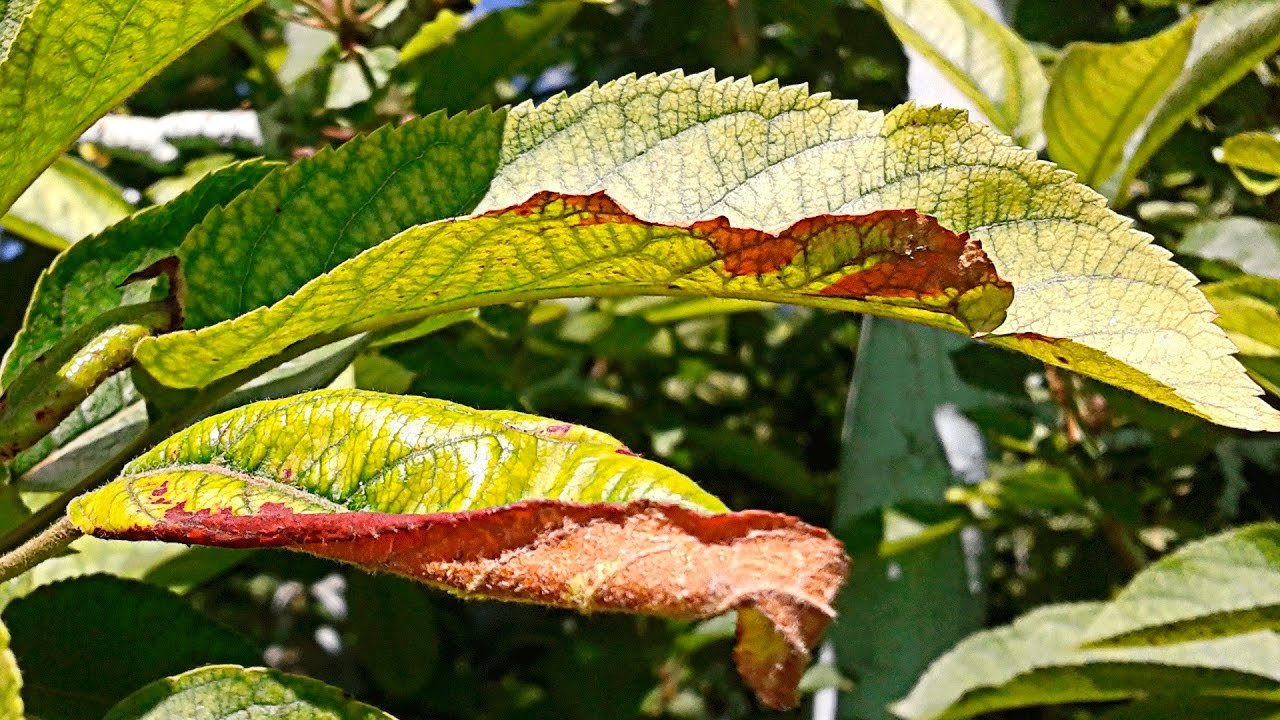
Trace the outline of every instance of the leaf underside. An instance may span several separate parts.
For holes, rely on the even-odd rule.
[[[763,512],[722,513],[723,505],[676,472],[632,454],[612,438],[592,430],[513,412],[473,410],[445,402],[356,391],[325,391],[247,406],[196,424],[131,463],[118,480],[73,502],[68,514],[81,530],[104,538],[149,539],[232,547],[283,547],[403,575],[465,596],[537,603],[584,610],[637,612],[679,618],[705,618],[738,609],[740,634],[735,656],[741,673],[768,706],[787,707],[796,703],[796,685],[812,648],[833,615],[830,604],[848,569],[841,545],[826,532],[786,516]]]

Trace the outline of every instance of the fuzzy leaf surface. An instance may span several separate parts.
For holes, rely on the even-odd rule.
[[[153,682],[123,700],[108,712],[103,720],[166,720],[170,718],[183,718],[187,720],[232,720],[246,717],[279,720],[395,720],[391,715],[351,698],[342,690],[313,679],[265,668],[248,668],[231,665],[212,665]]]
[[[1055,68],[1046,101],[1044,121],[1049,157],[1063,167],[1078,173],[1082,182],[1098,188],[1120,167],[1127,142],[1179,75],[1190,50],[1197,23],[1194,16],[1156,35],[1131,42],[1110,44],[1082,42],[1070,44]]]
[[[1247,633],[1263,629],[1280,629],[1280,525],[1268,523],[1233,530],[1186,546],[1152,564],[1132,580],[1089,624],[1081,640],[1100,646],[1137,645],[1147,643],[1163,644]]]
[[[256,5],[259,0],[233,0],[211,3],[200,0],[45,0],[37,3],[19,26],[0,65],[0,162],[5,171],[0,177],[0,212],[6,211],[22,191],[96,119],[123,101],[131,92],[197,42]]]
[[[674,73],[621,80],[537,105],[524,104],[506,113],[497,170],[476,213],[519,207],[540,191],[582,196],[603,192],[638,219],[652,225],[688,226],[723,216],[734,229],[776,233],[806,219],[906,209],[935,217],[942,227],[978,243],[1001,279],[1013,285],[1014,298],[990,340],[1228,426],[1280,430],[1280,415],[1256,397],[1261,392],[1231,355],[1234,347],[1212,322],[1212,310],[1190,273],[1169,261],[1169,254],[1106,207],[1104,199],[1063,172],[957,111],[903,105],[886,114],[859,111],[854,104],[792,88]],[[189,284],[216,277],[203,310],[191,309],[186,331],[142,342],[139,357],[163,382],[181,387],[208,382],[233,352],[210,353],[203,326],[246,312],[212,334],[261,342],[265,318],[285,326],[292,316],[252,308],[288,296],[319,271],[295,258],[320,257],[319,267],[337,268],[347,247],[338,248],[331,231],[309,228],[253,262],[243,261],[259,235],[227,231],[222,241],[182,251]],[[435,282],[411,291],[419,297],[459,291],[477,278],[492,280],[501,268],[472,262],[448,269],[447,287]],[[907,317],[963,332],[984,332],[984,327],[881,303],[849,304],[850,308]],[[475,296],[422,311],[432,313],[518,299],[482,289]],[[242,297],[218,273],[246,271],[253,274]],[[366,277],[362,281],[370,293],[406,281],[402,278]],[[426,246],[413,250],[440,266],[449,258]],[[270,201],[244,219],[257,224],[278,205]],[[315,211],[304,205],[291,224],[315,223]],[[547,274],[533,297],[552,297]],[[312,171],[305,161],[289,169],[298,176]],[[334,331],[340,334],[368,329],[356,323]],[[375,323],[418,319],[410,312]],[[331,157],[337,173],[352,173]],[[611,294],[637,291],[614,285]]]
[[[876,0],[871,4],[879,8],[900,40],[925,56],[1001,130],[1028,147],[1043,147],[1042,117],[1048,81],[1038,60],[1026,42],[1007,26],[993,18],[970,0]]]
[[[894,713],[909,720],[959,719],[1007,709],[1036,706],[1171,697],[1187,699],[1273,697],[1280,688],[1280,635],[1265,632],[1173,645],[1117,648],[1077,649],[1089,621],[1106,607],[1102,602],[1040,607],[1008,625],[972,635],[934,663],[905,698],[891,706]]]
[[[538,603],[582,610],[610,610],[697,619],[739,610],[738,667],[766,704],[780,708],[796,703],[796,687],[809,653],[832,616],[830,603],[848,568],[840,544],[827,533],[786,516],[760,512],[723,513],[724,506],[681,474],[632,454],[607,434],[513,411],[477,411],[447,402],[358,391],[321,391],[283,400],[258,403],[205,420],[168,439],[127,466],[118,480],[73,501],[67,513],[81,530],[105,538],[154,539],[228,547],[284,547],[404,575],[465,596]]]

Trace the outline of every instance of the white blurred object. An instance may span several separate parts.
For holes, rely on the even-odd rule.
[[[209,141],[222,146],[242,145],[256,148],[263,146],[263,134],[257,113],[249,110],[230,110],[226,111],[181,111],[156,118],[113,114],[104,116],[81,135],[79,142],[97,145],[109,149],[124,150],[143,155],[160,164],[172,163],[179,158],[179,149],[172,143],[199,140]]]

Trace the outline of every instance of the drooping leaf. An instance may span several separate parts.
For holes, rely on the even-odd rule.
[[[837,601],[839,620],[831,634],[840,668],[860,681],[839,703],[843,718],[889,719],[886,706],[906,693],[929,663],[968,634],[982,627],[984,601],[981,538],[970,533],[968,543],[955,536],[956,525],[944,530],[945,537],[938,539],[930,526],[908,519],[916,532],[911,539],[902,538],[891,526],[907,516],[894,507],[914,503],[942,503],[946,489],[957,481],[935,427],[935,411],[944,403],[967,402],[982,397],[957,379],[948,354],[965,340],[935,329],[870,318],[864,322],[844,425],[839,492],[834,521],[835,532],[851,549],[857,545],[857,520],[872,517],[876,537],[868,537],[869,546],[854,549],[850,584]],[[924,541],[909,551],[882,558],[882,551],[904,542]]]
[[[29,715],[50,720],[76,720],[87,717],[101,717],[109,708],[141,686],[196,665],[214,662],[255,663],[259,652],[241,636],[210,621],[173,594],[148,585],[102,574],[49,584],[9,604],[3,615],[12,636],[11,647],[24,675],[22,694]]]
[[[1280,524],[1261,524],[1233,530],[1183,547],[1146,568],[1097,614],[1079,639],[1100,646],[1112,646],[1171,643],[1253,632],[1261,629],[1280,630]]]
[[[1163,100],[1148,117],[1136,134],[1139,139],[1129,144],[1121,168],[1100,189],[1109,197],[1115,197],[1126,190],[1130,182],[1165,142],[1193,115],[1265,59],[1280,49],[1280,4],[1269,0],[1222,0],[1197,11],[1198,25],[1181,74],[1165,94]]]
[[[1255,429],[1280,428],[1280,416],[1256,397],[1260,392],[1230,355],[1233,346],[1210,322],[1212,310],[1195,286],[1195,277],[1168,260],[1168,253],[1107,209],[1102,197],[983,126],[967,122],[961,112],[904,105],[886,114],[859,112],[853,104],[794,89],[674,73],[619,81],[513,110],[507,118],[498,169],[477,212],[517,207],[541,190],[580,195],[603,191],[645,223],[684,226],[724,215],[735,229],[777,230],[809,218],[907,208],[936,217],[941,226],[978,242],[999,276],[1013,285],[1014,300],[990,340],[1223,424]],[[189,283],[218,276],[216,286],[194,295],[188,327],[197,328],[285,297],[317,273],[341,262],[333,230],[321,231],[303,203],[288,220],[309,228],[268,251],[249,253],[257,234],[227,229],[213,242],[182,248]],[[145,342],[139,349],[162,382],[183,385],[208,381],[232,357],[219,346],[218,362],[198,361],[212,335],[247,338],[266,329],[258,323],[279,308],[269,308],[204,332],[184,332]],[[243,222],[256,228],[274,218],[275,202],[257,203],[249,195],[243,207]],[[497,279],[495,268],[471,262],[450,269],[448,289],[459,290],[455,277]],[[517,298],[495,292],[420,311],[431,314]],[[360,277],[362,297],[406,279]],[[960,331],[965,328],[945,314],[914,318]],[[862,311],[908,315],[908,311],[881,303],[856,305]],[[408,313],[369,320],[369,327],[418,318]],[[438,285],[401,291],[428,298],[446,288]],[[439,262],[434,251],[418,248],[405,257]],[[293,177],[311,172],[311,162],[291,167]],[[243,272],[254,274],[228,283],[225,272]],[[334,329],[338,334],[367,329],[355,324]],[[315,319],[299,317],[290,324],[299,329]],[[438,232],[424,227],[401,238]],[[344,195],[325,198],[326,202],[348,203]],[[615,285],[603,293],[635,292]],[[582,294],[580,288],[566,287],[561,294]],[[435,167],[439,175],[458,168]]]
[[[0,178],[0,213],[7,209],[32,180],[99,117],[125,99],[136,88],[187,49],[256,4],[258,0],[231,0],[211,4],[202,0],[49,0],[37,3],[20,26],[0,65],[0,163],[6,170]]]
[[[49,350],[63,338],[102,314],[124,303],[147,299],[134,291],[120,285],[129,275],[173,253],[190,227],[211,210],[227,202],[262,179],[273,166],[252,160],[213,173],[190,190],[168,204],[145,209],[94,237],[83,240],[57,258],[38,283],[28,308],[24,324],[5,356],[0,388],[6,387],[39,356]]]
[[[1214,260],[1222,260],[1232,263],[1248,273],[1280,280],[1280,225],[1250,217],[1233,216],[1198,223],[1188,228],[1177,250],[1181,253]]]
[[[1217,161],[1228,165],[1239,182],[1250,192],[1261,196],[1273,193],[1280,189],[1280,138],[1270,133],[1254,131],[1242,133],[1226,139],[1221,148],[1214,156]]]
[[[1023,145],[1037,149],[1043,145],[1042,117],[1048,82],[1039,61],[1025,41],[1006,25],[995,20],[970,0],[874,0],[896,35],[906,44],[924,55],[989,118],[996,128],[1014,137]]]
[[[338,267],[270,308],[253,311],[229,323],[169,335],[141,351],[146,368],[165,384],[194,388],[275,354],[298,340],[357,327],[370,330],[430,314],[474,306],[551,297],[630,294],[680,294],[780,301],[852,309],[877,309],[881,312],[980,332],[998,327],[1013,292],[996,276],[980,248],[913,211],[886,211],[857,216],[825,216],[803,221],[777,235],[732,227],[720,219],[683,227],[642,222],[604,195],[569,196],[541,193],[519,205],[468,218],[415,227]]]
[[[572,19],[582,5],[578,0],[556,0],[505,8],[489,13],[473,25],[456,31],[447,39],[428,51],[424,51],[425,39],[416,46],[407,45],[403,52],[414,59],[401,69],[401,74],[418,82],[413,98],[414,108],[420,115],[444,109],[452,113],[474,109],[492,97],[495,83],[520,71],[529,58]]]
[[[264,668],[247,668],[229,665],[218,665],[200,668],[151,683],[123,700],[109,711],[103,720],[167,720],[171,718],[190,720],[231,720],[248,717],[278,720],[395,720],[392,716],[351,698],[341,690],[313,679]]]
[[[235,547],[286,547],[400,574],[467,596],[534,602],[585,610],[613,610],[695,619],[739,610],[740,638],[736,659],[743,675],[769,706],[790,706],[808,653],[831,618],[830,602],[847,568],[838,542],[822,531],[785,516],[759,512],[721,513],[723,505],[682,475],[630,453],[612,437],[584,428],[508,411],[476,411],[446,402],[357,391],[328,391],[251,405],[193,425],[132,462],[117,480],[74,501],[68,513],[79,528],[100,537],[162,540]]]
[[[1099,188],[1120,167],[1128,141],[1181,73],[1197,27],[1197,18],[1192,16],[1159,34],[1132,42],[1112,44],[1081,42],[1069,45],[1053,73],[1044,110],[1044,121],[1049,157],[1063,167],[1078,173],[1083,183]]]
[[[64,156],[59,158],[37,178],[15,202],[8,213],[0,218],[0,226],[27,239],[55,250],[61,250],[84,237],[99,232],[133,212],[132,206],[124,200],[121,189],[99,172],[82,163]]]
[[[909,720],[960,719],[1018,707],[1173,697],[1194,700],[1200,698],[1273,697],[1280,688],[1280,636],[1266,632],[1173,645],[1077,650],[1084,628],[1105,606],[1101,603],[1042,606],[1009,625],[972,635],[932,665],[907,697],[891,706],[894,713]]]

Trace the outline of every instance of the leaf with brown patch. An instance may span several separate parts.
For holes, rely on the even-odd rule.
[[[446,402],[357,391],[322,391],[292,398],[253,404],[203,421],[174,436],[130,464],[119,479],[72,502],[68,515],[81,530],[105,538],[160,540],[230,547],[283,547],[410,577],[466,597],[537,603],[586,611],[622,611],[693,620],[739,610],[737,667],[765,704],[781,708],[797,702],[796,686],[813,647],[834,615],[830,605],[848,570],[842,546],[825,531],[784,515],[757,511],[731,512],[681,474],[634,454],[611,437],[586,428],[514,412],[478,411]]]

